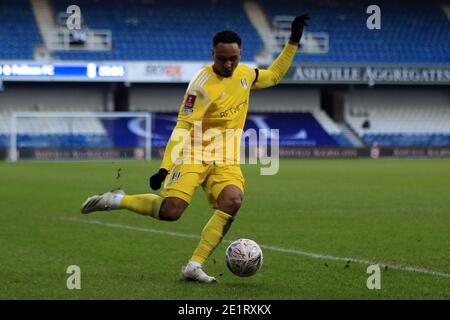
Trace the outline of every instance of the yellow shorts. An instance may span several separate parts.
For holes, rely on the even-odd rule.
[[[196,164],[175,164],[172,168],[163,185],[163,189],[160,194],[163,198],[170,197],[178,197],[190,203],[193,195],[198,186],[202,186],[212,207],[217,209],[217,199],[220,193],[226,186],[231,185],[237,186],[244,193],[244,188],[245,180],[240,169],[239,165]]]

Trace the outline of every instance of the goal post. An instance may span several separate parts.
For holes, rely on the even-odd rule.
[[[152,114],[145,112],[12,112],[10,120],[10,131],[9,160],[14,162],[23,159],[46,160],[64,160],[68,159],[75,160],[141,159],[151,160],[152,156]]]

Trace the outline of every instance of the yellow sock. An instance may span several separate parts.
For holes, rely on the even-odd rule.
[[[142,194],[138,195],[125,195],[120,202],[120,208],[127,209],[142,215],[149,216],[159,220],[159,211],[163,198],[157,195],[153,194]]]
[[[219,210],[216,210],[213,215],[203,229],[201,235],[201,239],[191,259],[192,260],[197,262],[203,264],[212,253],[215,248],[219,245],[231,225],[233,218],[232,216],[226,213]]]

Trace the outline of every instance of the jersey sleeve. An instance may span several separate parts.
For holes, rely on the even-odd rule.
[[[196,121],[201,121],[204,115],[208,109],[212,102],[206,86],[206,83],[210,75],[205,71],[203,71],[196,77],[191,81],[186,92],[184,96],[183,102],[180,107],[178,115],[178,119],[192,124]]]
[[[297,50],[298,46],[293,44],[287,43],[280,54],[267,70],[263,69],[254,69],[257,77],[253,84],[252,89],[260,89],[269,87],[277,85],[281,81],[291,65],[292,62]]]

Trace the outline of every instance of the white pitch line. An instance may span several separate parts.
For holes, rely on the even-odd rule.
[[[380,262],[376,262],[362,259],[347,257],[339,257],[304,251],[296,249],[288,249],[279,247],[264,245],[260,245],[260,247],[270,251],[289,253],[306,256],[308,257],[325,260],[342,261],[356,263],[364,265],[370,265],[377,264],[383,267],[390,269],[426,274],[441,277],[450,278],[450,273],[447,272],[435,271],[419,267],[396,265]],[[196,235],[184,233],[167,231],[149,228],[137,227],[120,224],[108,223],[96,220],[88,220],[76,218],[71,218],[63,217],[62,220],[101,225],[108,227],[124,229],[145,232],[161,234],[179,237],[194,239],[198,240],[200,237]],[[231,243],[231,241],[225,241],[223,242]]]

